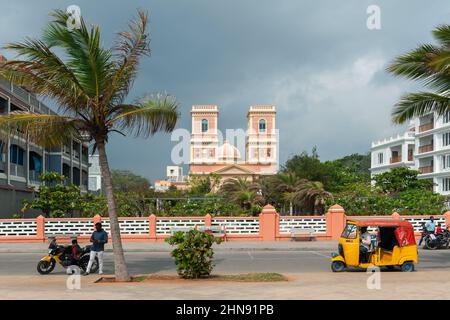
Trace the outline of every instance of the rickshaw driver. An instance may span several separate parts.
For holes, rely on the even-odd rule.
[[[367,227],[361,227],[360,234],[361,232],[361,238],[360,236],[361,241],[360,246],[360,261],[363,262],[368,262],[368,253],[373,251],[372,250],[372,238],[370,234],[367,230]]]

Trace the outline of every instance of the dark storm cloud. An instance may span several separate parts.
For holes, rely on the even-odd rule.
[[[300,1],[255,1],[177,1],[171,0],[149,1],[19,1],[2,3],[2,19],[0,23],[0,39],[2,43],[21,39],[26,36],[37,36],[48,19],[48,12],[54,8],[65,8],[72,3],[80,6],[87,21],[102,25],[105,44],[110,45],[115,32],[122,30],[137,8],[148,9],[150,16],[152,57],[144,60],[130,99],[149,93],[165,91],[175,95],[181,103],[181,117],[178,127],[190,129],[190,108],[192,104],[218,104],[221,109],[219,128],[245,128],[248,105],[262,103],[275,104],[278,109],[278,124],[280,128],[280,155],[282,163],[291,155],[311,148],[316,145],[323,159],[332,159],[351,153],[368,151],[371,141],[402,130],[391,124],[389,115],[392,106],[402,93],[415,87],[406,81],[394,78],[384,72],[386,64],[395,56],[431,39],[430,31],[436,26],[449,21],[450,5],[447,1],[390,0]],[[170,153],[172,146],[169,135],[159,134],[149,140],[114,137],[109,146],[112,167],[133,170],[152,179],[164,177],[165,166],[171,164]],[[381,8],[382,30],[370,31],[366,28],[367,5],[376,4]]]

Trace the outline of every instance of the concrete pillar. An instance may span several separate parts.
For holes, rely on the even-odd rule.
[[[450,211],[448,211],[443,214],[443,215],[445,219],[445,227],[450,230],[449,227],[450,229]]]
[[[156,227],[157,221],[157,217],[153,214],[152,214],[148,217],[149,229],[149,235],[151,239],[156,240],[157,234]]]
[[[393,212],[395,213],[392,213],[391,217],[394,219],[401,219],[401,217],[399,213],[397,212]]]
[[[327,230],[326,233],[328,238],[335,240],[339,239],[342,232],[345,226],[346,222],[346,217],[344,208],[337,204],[335,204],[329,208],[325,216],[326,218],[326,226]]]
[[[40,215],[36,218],[36,236],[37,240],[39,240],[43,242],[45,242],[45,220],[44,216]]]
[[[263,241],[275,241],[279,233],[279,215],[275,209],[272,205],[266,205],[259,216],[260,218],[260,228],[259,233]]]
[[[207,228],[208,227],[212,226],[212,216],[210,214],[206,214],[205,217],[204,224]]]

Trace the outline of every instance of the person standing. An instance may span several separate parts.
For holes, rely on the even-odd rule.
[[[432,233],[433,234],[435,233],[436,225],[434,219],[434,218],[435,217],[431,216],[429,221],[425,224],[425,227],[428,233]]]
[[[103,264],[104,246],[108,241],[108,235],[102,227],[102,223],[98,222],[94,225],[96,230],[92,234],[90,240],[93,243],[91,248],[90,255],[90,259],[86,271],[83,275],[88,275],[95,260],[95,257],[98,257],[99,265],[99,274],[103,274]]]

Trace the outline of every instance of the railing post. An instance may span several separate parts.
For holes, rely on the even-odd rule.
[[[36,236],[37,240],[39,240],[43,242],[45,242],[45,220],[44,216],[40,215],[36,218]]]
[[[445,226],[449,231],[450,229],[449,230],[450,227],[450,211],[448,211],[443,214],[443,215],[445,219]]]
[[[205,215],[204,224],[205,227],[211,227],[212,225],[212,217],[209,213]]]
[[[149,229],[149,235],[151,239],[156,241],[157,233],[156,234],[157,217],[153,214],[152,214],[148,217]]]
[[[392,216],[393,219],[401,219],[400,214],[397,212],[393,212],[391,216]]]
[[[259,222],[260,226],[259,233],[262,240],[265,241],[275,241],[279,232],[278,228],[279,222],[279,215],[275,209],[272,205],[268,204],[263,209],[260,215],[259,214],[260,220]]]
[[[337,204],[335,204],[329,208],[325,216],[326,218],[326,233],[328,238],[334,240],[338,240],[345,226],[346,221],[346,217],[344,208]]]
[[[102,220],[100,215],[96,214],[98,215],[95,215],[93,218],[93,222],[95,228],[95,224],[99,222],[101,223]]]

